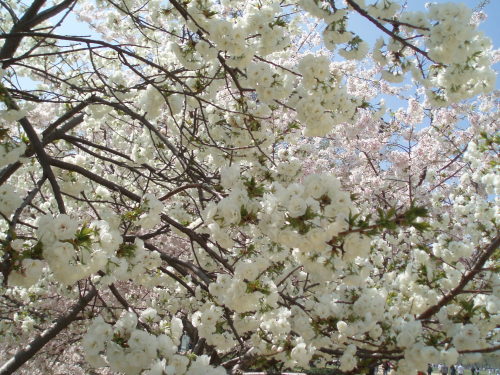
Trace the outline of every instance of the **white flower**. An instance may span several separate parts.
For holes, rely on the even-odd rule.
[[[194,362],[192,362],[186,374],[187,375],[206,375],[207,369],[211,368],[210,367],[210,357],[206,355],[200,355],[202,356],[198,356]]]
[[[287,203],[287,207],[288,215],[293,218],[296,218],[304,215],[305,214],[307,209],[307,205],[305,199],[300,196],[296,195],[291,197]]]
[[[172,340],[169,336],[163,334],[157,337],[157,344],[158,350],[160,354],[168,358],[177,352],[177,346]]]
[[[340,358],[340,370],[343,371],[349,371],[353,370],[356,366],[357,365],[357,361],[354,355],[355,355],[356,351],[356,347],[352,344],[347,347],[347,348],[344,353]]]
[[[21,269],[18,271],[12,271],[9,275],[8,279],[9,285],[21,286],[27,288],[31,286],[37,282],[40,278],[42,276],[44,264],[41,260],[33,259],[24,259],[21,264]]]
[[[22,322],[21,328],[23,332],[31,332],[33,329],[36,322],[35,321],[32,317],[28,316],[24,318]]]
[[[228,197],[223,199],[218,203],[217,212],[220,217],[223,221],[225,225],[238,224],[242,218],[240,213],[241,209],[241,204],[233,197]]]
[[[358,257],[366,258],[369,254],[370,250],[371,240],[368,236],[366,236],[356,233],[349,233],[345,238],[343,247],[344,251],[344,260],[351,261]]]
[[[305,187],[305,193],[315,199],[318,199],[324,195],[327,191],[328,186],[327,185],[328,182],[324,179],[322,175],[317,174],[313,174],[307,176],[304,181]]]
[[[306,344],[302,339],[297,339],[297,343],[292,350],[290,354],[291,358],[296,361],[298,365],[303,367],[307,367],[312,357],[313,353],[310,349],[309,351]]]
[[[246,261],[241,261],[236,265],[234,273],[236,278],[237,277],[241,279],[245,281],[245,279],[249,281],[255,280],[261,271],[256,265],[255,265],[253,260],[248,260]]]
[[[340,55],[348,60],[359,60],[365,57],[367,54],[369,50],[369,46],[366,42],[362,41],[361,41],[350,49],[343,48],[338,51]]]
[[[229,189],[235,185],[237,181],[240,176],[240,167],[238,164],[234,164],[229,167],[222,168],[221,171],[221,184],[225,189]]]
[[[150,368],[142,373],[144,375],[163,375],[166,373],[167,369],[166,363],[165,359],[161,360],[156,360]]]
[[[159,319],[156,309],[149,307],[148,306],[140,315],[140,321],[148,323],[150,323],[158,321]]]
[[[435,347],[429,346],[427,346],[422,349],[422,356],[425,362],[430,363],[438,363],[440,360],[440,353]]]
[[[121,316],[119,320],[116,322],[115,326],[115,330],[116,330],[123,333],[124,335],[128,333],[129,334],[136,328],[138,320],[136,315],[132,312],[124,311]]]
[[[21,205],[22,199],[20,195],[12,185],[7,184],[3,184],[0,188],[0,213],[8,217]]]
[[[61,214],[54,218],[52,225],[56,239],[61,241],[65,240],[69,240],[73,238],[78,228],[78,222],[74,220],[69,216],[65,214]]]
[[[441,351],[441,360],[449,366],[456,364],[458,359],[459,354],[457,350],[453,347],[449,349]]]
[[[473,349],[477,348],[479,342],[480,333],[477,327],[471,324],[466,324],[468,325],[464,325],[457,335],[454,336],[453,341],[454,346],[459,350],[464,350]]]
[[[380,325],[378,324],[376,324],[369,332],[370,337],[376,340],[377,339],[382,335],[383,331]]]
[[[147,90],[143,91],[139,99],[139,105],[144,113],[145,112],[147,118],[151,120],[154,119],[160,115],[162,106],[165,104],[165,100],[161,93],[157,89],[154,85],[148,85]]]
[[[181,319],[174,316],[171,320],[170,330],[171,336],[174,342],[178,344],[182,335],[183,331],[183,324]]]
[[[43,249],[44,257],[47,261],[51,267],[56,267],[60,266],[63,267],[71,261],[73,261],[76,255],[76,252],[72,244],[65,242],[58,242],[53,243],[52,245],[46,245]]]

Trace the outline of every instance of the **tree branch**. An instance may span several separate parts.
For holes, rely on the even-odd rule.
[[[25,363],[29,360],[51,340],[72,323],[77,317],[97,294],[97,290],[93,288],[74,305],[69,309],[68,313],[58,318],[52,326],[47,329],[39,336],[33,340],[24,348],[19,350],[17,353],[0,368],[0,375],[8,375],[12,374]]]
[[[28,31],[35,26],[54,16],[71,5],[75,0],[66,0],[44,11],[37,15],[38,12],[44,4],[46,0],[35,0],[27,10],[21,19],[13,25],[10,34],[16,34],[16,36],[12,38],[8,38],[0,51],[0,60],[10,59],[14,54],[19,46],[23,37],[22,33]],[[4,69],[9,66],[11,62],[6,61],[1,65]]]
[[[414,45],[408,42],[403,38],[399,36],[395,33],[391,31],[384,26],[376,19],[369,14],[356,3],[352,0],[346,0],[347,4],[349,4],[354,10],[374,24],[378,28],[385,33],[402,44],[403,45],[424,56],[429,60],[435,63],[437,63],[428,56],[427,52],[426,52]]]
[[[458,285],[447,293],[437,304],[430,307],[425,311],[416,318],[420,320],[429,319],[433,315],[439,311],[442,307],[446,305],[464,289],[468,282],[472,280],[475,275],[480,272],[484,264],[497,249],[500,245],[500,235],[498,235],[484,251],[478,259],[472,269],[467,272],[463,275],[461,280]]]

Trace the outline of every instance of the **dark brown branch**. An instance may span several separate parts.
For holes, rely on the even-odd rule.
[[[385,33],[402,44],[403,45],[424,56],[429,60],[435,63],[437,63],[428,56],[427,52],[426,52],[414,45],[410,43],[403,38],[399,36],[395,33],[388,29],[383,25],[376,19],[369,14],[356,3],[352,0],[345,0],[354,10],[374,24],[378,28]]]
[[[48,179],[51,185],[56,201],[58,205],[58,208],[61,213],[66,213],[65,207],[60,188],[55,177],[54,173],[50,167],[49,158],[45,152],[43,145],[40,140],[35,130],[27,119],[26,117],[22,118],[19,121],[27,135],[32,145],[45,175]]]
[[[164,252],[159,250],[158,248],[151,244],[145,242],[144,246],[148,249],[158,251],[162,260],[163,260],[173,267],[178,271],[185,277],[188,273],[185,269],[191,270],[189,271],[193,274],[200,278],[206,285],[210,284],[211,280],[202,269],[193,264],[189,262],[184,261],[175,257],[171,256]]]
[[[50,132],[45,134],[41,141],[43,146],[45,146],[51,142],[57,139],[63,135],[70,130],[82,123],[84,119],[84,115],[80,115],[75,117],[68,121],[58,129],[56,131]],[[0,171],[0,186],[4,183],[22,166],[21,162],[17,161],[17,162],[10,164]],[[35,153],[33,147],[29,146],[26,150],[23,156],[27,158],[33,156]],[[44,135],[44,132],[41,133]]]
[[[66,213],[65,207],[60,188],[53,172],[50,166],[48,157],[44,150],[44,146],[40,140],[36,131],[27,117],[23,117],[18,121],[21,125],[26,134],[41,166],[45,177],[49,180],[60,212],[62,213]],[[19,110],[19,107],[6,90],[3,90],[4,101],[8,109]]]
[[[41,12],[35,16],[32,20],[27,23],[27,25],[30,29],[48,19],[58,14],[65,9],[71,6],[77,0],[66,0],[52,7]]]
[[[450,302],[459,294],[460,294],[467,284],[467,283],[471,281],[476,274],[480,272],[482,268],[485,263],[498,248],[500,245],[500,235],[498,235],[482,253],[477,260],[474,266],[462,276],[461,280],[457,286],[451,290],[444,296],[441,299],[438,303],[430,307],[416,318],[420,320],[428,319],[440,310],[444,306]]]
[[[92,300],[97,294],[97,290],[94,288],[85,295],[74,305],[69,310],[66,314],[57,319],[53,325],[47,329],[39,336],[31,341],[26,347],[21,349],[9,360],[0,368],[0,375],[8,375],[12,374],[35,355],[40,350],[51,340],[59,334],[63,330],[70,325]]]
[[[35,0],[31,5],[26,11],[19,21],[14,24],[11,30],[11,34],[29,30],[28,24],[36,15],[45,2],[45,0]],[[7,40],[3,46],[0,51],[0,59],[4,59],[12,57],[17,49],[21,41],[22,36],[18,36]],[[5,63],[2,68],[6,68]]]
[[[38,12],[44,4],[46,0],[35,0],[26,11],[19,21],[14,24],[11,30],[10,34],[15,34],[13,38],[8,38],[0,51],[0,60],[4,60],[13,57],[13,56],[20,44],[23,37],[22,33],[27,31],[46,20],[56,15],[70,6],[76,0],[66,0],[38,14]],[[5,61],[2,65],[4,69],[9,66],[9,62]]]
[[[56,167],[70,171],[76,172],[83,176],[100,184],[113,191],[119,192],[119,193],[136,202],[140,202],[141,200],[140,196],[119,185],[91,172],[86,169],[79,166],[56,159],[50,158],[49,160],[50,164]]]
[[[188,184],[177,188],[171,191],[160,198],[158,199],[161,201],[166,200],[179,193],[185,190],[192,188],[200,188],[214,195],[218,196],[218,194],[209,188],[205,184],[197,183],[191,183],[193,184]]]
[[[8,4],[1,0],[0,1],[0,5],[7,10],[10,15],[12,19],[13,23],[17,23],[19,19],[18,18],[14,11]]]
[[[170,277],[175,280],[179,283],[193,296],[197,295],[196,294],[194,290],[183,280],[172,272],[165,268],[160,266],[159,269],[164,273]]]
[[[56,130],[57,126],[72,118],[74,116],[79,113],[90,104],[94,98],[92,95],[88,100],[83,101],[68,111],[47,127],[42,133],[42,138],[47,138],[52,132]],[[83,122],[83,117],[82,120]]]
[[[457,351],[461,354],[470,353],[492,353],[500,351],[500,345],[494,345],[492,346],[480,349],[464,350]]]

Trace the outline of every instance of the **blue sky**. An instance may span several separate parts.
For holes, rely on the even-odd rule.
[[[500,48],[500,25],[498,17],[500,14],[500,0],[490,0],[488,4],[482,9],[488,16],[487,20],[482,23],[479,28],[483,31],[492,39],[495,48]],[[408,0],[408,4],[410,9],[423,10],[427,1],[415,0]],[[475,9],[481,2],[481,0],[464,0],[460,2],[462,2],[469,6],[470,8]],[[435,0],[431,2],[441,3],[448,2],[444,0]]]
[[[498,17],[500,14],[500,0],[491,0],[483,9],[483,10],[488,16],[487,20],[482,23],[479,28],[493,40],[493,44],[495,48],[500,48],[500,21]],[[363,16],[356,15],[351,18],[349,23],[351,28],[371,44],[380,36],[380,31],[373,26],[368,24],[366,20],[361,17]],[[440,0],[429,1],[415,0],[407,0],[408,10],[417,11],[425,11],[425,4],[429,2],[438,3],[454,2],[455,3],[465,3],[469,8],[474,9],[481,3],[481,0],[464,0],[460,1]]]
[[[497,16],[500,15],[500,0],[490,0],[488,4],[482,9],[488,14],[488,19],[480,25],[480,29],[484,31],[493,41],[495,48],[500,48],[500,21]],[[379,35],[379,31],[370,25],[360,16],[355,16],[349,21],[355,31],[363,35],[371,44]],[[92,34],[89,28],[85,25],[79,22],[71,15],[59,30],[60,33],[77,34]],[[425,4],[430,1],[418,0],[407,0],[407,5],[410,10],[425,10]],[[467,4],[471,9],[475,9],[483,0],[467,0],[457,1],[451,0],[451,2],[461,2]],[[433,2],[441,3],[450,2],[450,0],[434,0]]]
[[[406,0],[406,3],[409,10],[417,11],[418,10],[425,11],[425,3],[432,2],[440,3],[453,2],[460,2],[465,3],[470,9],[476,9],[480,3],[486,3],[482,9],[488,16],[486,20],[479,27],[484,33],[492,39],[494,48],[500,48],[500,21],[497,16],[500,15],[500,0],[464,0],[460,1],[450,0],[435,0],[431,1],[419,0]],[[372,46],[377,38],[381,35],[381,31],[377,29],[361,16],[356,14],[352,14],[349,23],[350,27]],[[91,30],[87,25],[77,21],[74,15],[70,14],[66,21],[62,25],[59,29],[59,33],[63,34],[84,35],[96,37],[96,33]],[[496,64],[496,70],[500,72],[500,64]],[[400,0],[401,4],[405,2],[404,0]],[[372,4],[372,0],[366,2]],[[497,82],[497,88],[500,86]]]
[[[490,0],[482,9],[488,16],[486,20],[480,24],[479,29],[483,31],[488,37],[492,39],[493,45],[495,49],[500,49],[500,0]],[[349,21],[349,25],[350,29],[357,33],[366,41],[372,46],[376,39],[382,35],[382,32],[372,25],[360,15],[352,15]],[[465,3],[469,8],[474,9],[484,1],[480,0],[426,0],[407,0],[406,2],[409,10],[416,11],[425,11],[425,4],[429,2],[438,3],[445,3],[449,2],[458,3]],[[493,66],[497,73],[500,72],[500,63]],[[496,88],[500,90],[500,79],[497,78]],[[374,3],[371,0],[365,3]],[[400,0],[400,4],[405,1]]]
[[[492,39],[494,48],[500,48],[500,21],[497,16],[500,15],[500,0],[491,0],[484,6],[483,10],[488,16],[487,20],[480,25],[481,30]],[[357,33],[371,45],[373,45],[374,41],[381,35],[381,31],[371,24],[365,19],[358,15],[352,15],[349,22],[350,29]],[[87,25],[77,21],[75,15],[71,14],[58,30],[58,33],[63,34],[98,37]],[[407,5],[410,10],[425,10],[425,4],[429,1],[421,0],[406,0]],[[483,0],[462,0],[463,4],[464,3],[474,10]],[[440,3],[449,2],[449,0],[434,0],[431,2],[436,2]],[[500,71],[500,63],[495,66],[497,72]],[[497,88],[500,88],[500,80],[497,79]],[[371,3],[374,1],[370,0],[366,3]],[[404,3],[404,0],[399,1]],[[453,2],[461,2],[459,1],[452,1]]]

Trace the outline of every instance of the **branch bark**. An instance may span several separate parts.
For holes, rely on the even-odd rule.
[[[367,19],[371,22],[378,28],[385,33],[405,46],[411,49],[415,52],[420,54],[432,62],[437,63],[432,59],[429,56],[426,52],[414,45],[410,43],[406,40],[395,33],[388,29],[381,23],[358,5],[357,3],[352,0],[346,0],[347,4],[353,8],[359,14]]]
[[[482,268],[485,263],[500,246],[500,235],[498,235],[483,252],[478,259],[473,267],[463,275],[461,280],[458,285],[447,293],[437,304],[430,307],[416,318],[420,320],[429,318],[439,311],[442,307],[446,305],[464,289],[468,282],[470,282],[475,275],[480,272]]]
[[[39,336],[33,340],[24,348],[19,350],[14,356],[0,367],[0,375],[8,375],[12,374],[29,360],[51,340],[71,324],[97,294],[97,290],[93,288],[77,302],[74,306],[69,309],[68,313],[58,318],[52,326],[47,329]]]
[[[12,38],[8,38],[0,51],[0,60],[5,60],[10,58],[14,55],[20,44],[24,36],[18,33],[27,32],[32,28],[46,20],[56,15],[70,6],[76,0],[66,0],[50,8],[38,13],[42,6],[45,4],[46,0],[35,0],[26,11],[19,21],[14,24],[9,34],[16,34],[16,36]],[[6,61],[1,65],[4,69],[9,66],[11,62]]]

